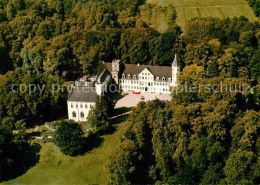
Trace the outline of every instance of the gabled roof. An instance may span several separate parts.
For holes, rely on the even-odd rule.
[[[152,76],[153,75],[152,71],[151,71],[149,66],[148,66],[144,68],[145,69],[140,72],[140,73],[144,72],[146,70],[150,72],[151,74],[152,72]]]
[[[124,64],[124,68],[122,72],[122,73],[126,75],[130,74],[134,75],[135,74],[137,75],[143,71],[146,67],[145,65],[139,65],[139,66],[135,64]]]
[[[76,87],[73,91],[68,100],[68,101],[73,102],[81,102],[94,103],[96,101],[96,97],[98,96],[96,92],[95,92],[93,88],[87,87]]]
[[[97,81],[99,84],[104,82],[108,75],[112,75],[111,74],[108,69],[104,69],[103,71],[98,77]]]
[[[155,77],[159,76],[160,78],[164,77],[168,78],[166,77],[172,77],[172,68],[167,66],[149,66],[149,67],[151,71],[154,75]]]
[[[167,79],[167,77],[172,77],[172,68],[168,66],[156,66],[146,65],[128,64],[124,64],[124,68],[123,69],[122,74],[125,74],[127,76],[129,74],[134,75],[134,74],[138,75],[139,74],[146,68],[148,68],[155,77],[159,76],[161,79],[164,75]],[[112,63],[106,62],[105,63],[105,64],[108,70],[112,73]]]

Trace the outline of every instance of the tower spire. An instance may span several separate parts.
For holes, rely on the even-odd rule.
[[[170,85],[175,86],[177,85],[177,74],[179,71],[178,65],[177,62],[177,54],[175,54],[174,60],[172,64],[172,84]]]
[[[172,66],[174,67],[178,67],[177,62],[177,54],[175,52],[174,62],[173,60]]]

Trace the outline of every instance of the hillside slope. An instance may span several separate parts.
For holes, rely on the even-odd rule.
[[[82,156],[74,157],[66,156],[62,153],[60,151],[58,147],[51,143],[42,144],[42,148],[40,152],[40,160],[38,164],[32,168],[26,173],[19,177],[13,180],[6,182],[1,183],[4,184],[32,184],[43,185],[50,184],[48,185],[72,184],[76,185],[87,184],[106,184],[105,164],[107,164],[108,160],[115,148],[119,147],[120,140],[124,133],[127,129],[129,125],[129,122],[124,122],[117,125],[117,129],[115,133],[111,135],[104,136],[104,140],[99,147],[96,148]]]
[[[249,6],[247,1],[243,0],[147,0],[145,5],[141,6],[141,17],[146,23],[160,32],[165,32],[168,27],[168,21],[171,15],[169,11],[169,7],[174,6],[177,13],[177,17],[176,21],[178,25],[185,29],[186,22],[191,19],[197,17],[217,17],[222,19],[225,18],[230,18],[244,16],[253,22],[259,20],[255,15],[251,7]]]

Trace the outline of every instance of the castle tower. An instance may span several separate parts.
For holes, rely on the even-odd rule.
[[[119,84],[119,79],[120,65],[120,60],[115,59],[115,60],[112,61],[112,76],[116,83],[117,84]]]
[[[175,57],[174,60],[172,64],[172,82],[171,86],[177,86],[177,74],[179,71],[179,69],[177,61],[177,56],[175,53]]]

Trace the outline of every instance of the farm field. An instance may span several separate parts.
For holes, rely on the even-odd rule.
[[[100,146],[94,149],[82,156],[74,157],[66,156],[62,153],[60,151],[58,147],[51,143],[42,144],[42,147],[40,153],[40,159],[39,163],[28,171],[23,175],[13,180],[8,181],[2,184],[18,184],[53,185],[61,185],[59,184],[67,185],[71,184],[75,185],[90,184],[107,184],[105,167],[108,161],[109,156],[111,156],[112,152],[119,146],[121,137],[128,127],[129,122],[123,122],[117,125],[116,124],[117,130],[111,135],[107,135],[102,137],[103,141]]]
[[[146,23],[160,32],[165,32],[168,27],[168,22],[171,16],[169,7],[172,5],[176,9],[177,17],[176,21],[178,25],[180,25],[185,31],[185,26],[188,20],[197,17],[217,17],[222,19],[225,18],[230,18],[244,16],[251,21],[259,21],[259,19],[255,16],[253,11],[251,7],[249,6],[247,1],[243,0],[147,0],[145,5],[141,6],[141,17]]]

